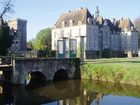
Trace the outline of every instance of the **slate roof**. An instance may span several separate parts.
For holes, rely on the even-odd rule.
[[[65,27],[68,27],[69,25],[70,20],[74,21],[73,22],[73,25],[78,25],[78,22],[81,21],[83,25],[84,24],[87,24],[87,20],[89,17],[92,18],[92,16],[87,8],[81,8],[81,9],[73,11],[70,11],[61,15],[55,25],[57,29],[58,28],[61,28],[62,27],[62,23],[64,20],[65,24]]]
[[[80,20],[82,24],[88,24],[88,18],[92,18],[93,20],[93,17],[87,8],[82,8],[77,10],[71,11],[70,11],[61,15],[55,24],[55,28],[61,28],[62,26],[63,21],[65,25],[65,27],[69,27],[71,25],[69,24],[72,19],[73,23],[73,26],[79,25],[78,24]],[[123,18],[117,21],[115,19],[115,23],[114,23],[109,19],[103,19],[103,17],[102,16],[98,16],[97,18],[96,16],[96,20],[97,26],[98,24],[100,28],[101,27],[103,26],[105,21],[106,21],[108,26],[110,27],[110,31],[122,31],[126,28],[127,30],[131,30],[131,27],[135,27],[134,26],[130,19],[123,19]]]
[[[118,23],[114,24],[112,23],[110,19],[105,19],[104,22],[106,21],[108,26],[110,27],[110,31],[113,31],[111,32],[115,31],[119,31],[119,28],[117,24]]]

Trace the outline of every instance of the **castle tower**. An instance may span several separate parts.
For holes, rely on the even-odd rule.
[[[99,17],[99,10],[97,5],[95,13],[95,18]]]
[[[27,26],[26,28],[27,22],[27,20],[20,19],[18,18],[19,19],[9,20],[7,21],[8,25],[9,25],[10,29],[14,29],[17,33],[17,34],[14,40],[10,50],[13,52],[26,51],[26,41],[27,37],[26,39],[27,35],[27,28],[26,30]]]

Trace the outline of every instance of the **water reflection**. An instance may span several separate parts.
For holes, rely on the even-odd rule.
[[[0,105],[139,105],[140,103],[140,88],[136,86],[122,85],[107,83],[92,81],[68,80],[70,81],[64,81],[44,84],[39,86],[35,85],[31,85],[26,87],[20,86],[13,86],[10,84],[0,83]]]

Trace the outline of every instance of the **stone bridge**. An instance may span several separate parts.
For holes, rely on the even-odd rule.
[[[39,78],[39,79],[47,81],[69,79],[76,79],[80,78],[80,63],[79,59],[75,58],[76,59],[42,59],[37,58],[31,59],[27,58],[21,59],[21,58],[19,59],[13,59],[13,69],[11,73],[11,82],[14,84],[25,84],[28,79],[31,78],[31,81],[35,76],[35,78]]]

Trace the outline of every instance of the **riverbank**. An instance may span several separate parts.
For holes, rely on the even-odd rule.
[[[127,84],[136,85],[140,86],[140,58],[113,58],[109,59],[105,59],[91,60],[85,62],[85,63],[81,65],[81,78],[84,79],[93,79],[99,81],[103,81],[115,83]]]

